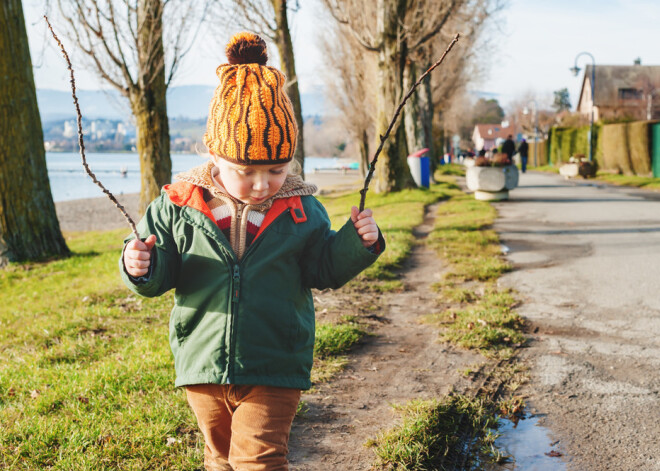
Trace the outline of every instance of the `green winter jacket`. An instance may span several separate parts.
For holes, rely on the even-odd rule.
[[[259,233],[239,262],[203,199],[201,188],[186,181],[164,187],[162,195],[151,204],[137,228],[142,238],[155,233],[157,242],[152,253],[152,264],[147,279],[136,280],[127,274],[120,258],[120,271],[127,286],[137,294],[149,297],[157,296],[175,288],[175,305],[170,316],[170,344],[174,356],[177,386],[207,383],[230,384],[252,384],[304,389],[311,388],[310,371],[312,366],[315,329],[315,314],[311,289],[339,288],[376,260],[379,255],[364,248],[350,220],[337,232],[331,230],[326,210],[314,196],[296,196],[275,201],[266,216]],[[381,235],[377,244],[380,254],[385,246]]]

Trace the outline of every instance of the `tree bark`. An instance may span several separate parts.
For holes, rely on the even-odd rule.
[[[139,70],[137,86],[129,90],[129,95],[132,111],[136,119],[137,146],[140,162],[141,175],[140,212],[144,213],[149,203],[159,196],[162,185],[170,183],[172,167],[170,153],[170,144],[166,97],[167,86],[165,77],[162,14],[163,5],[161,0],[139,0],[138,5],[138,23],[139,27],[137,40]]]
[[[33,260],[49,256],[69,255],[69,251],[61,232],[53,201],[47,172],[42,129],[38,107],[22,4],[20,0],[4,0],[0,5],[0,74],[3,79],[0,93],[0,267],[11,261]]]
[[[370,157],[369,150],[369,137],[366,129],[363,128],[361,138],[359,141],[360,161],[360,174],[363,179],[366,178],[369,168]]]
[[[402,65],[406,59],[406,52],[400,40],[398,19],[405,16],[406,0],[378,0],[378,10],[377,27],[379,40],[378,85],[379,92],[376,131],[376,136],[384,136],[386,132],[395,110],[399,103],[402,95]],[[415,186],[406,160],[407,149],[403,119],[399,119],[392,130],[390,136],[384,143],[377,165],[375,173],[376,178],[374,190],[378,193],[394,191]]]
[[[406,129],[406,137],[409,151],[414,152],[425,148],[429,149],[428,154],[431,165],[431,176],[437,165],[435,157],[432,130],[433,107],[431,86],[429,77],[428,75],[408,101],[405,111],[404,121]],[[432,64],[425,65],[423,69],[420,68],[417,61],[408,61],[405,66],[404,72],[403,89],[406,91],[411,88],[423,71],[427,70]]]
[[[271,0],[274,12],[277,27],[276,42],[281,62],[281,68],[284,72],[287,78],[287,87],[286,91],[292,104],[298,129],[298,133],[294,158],[299,164],[301,168],[301,175],[304,179],[304,141],[303,134],[304,122],[303,122],[301,101],[297,76],[296,71],[293,47],[288,23],[287,12],[287,0]]]
[[[419,87],[416,92],[410,97],[405,108],[404,123],[406,131],[406,136],[408,148],[411,154],[425,147],[424,132],[419,99]],[[417,80],[418,75],[418,67],[415,61],[407,61],[404,68],[403,85],[403,90],[409,90]]]

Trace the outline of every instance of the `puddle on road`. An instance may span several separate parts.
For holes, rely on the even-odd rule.
[[[499,437],[495,442],[495,446],[510,457],[509,462],[492,468],[492,471],[498,470],[535,471],[563,471],[567,468],[561,458],[546,455],[545,453],[558,452],[557,444],[551,447],[552,441],[549,436],[548,429],[538,424],[540,417],[526,413],[516,425],[511,420],[500,418]]]

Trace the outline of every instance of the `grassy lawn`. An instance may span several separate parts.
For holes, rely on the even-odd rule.
[[[598,172],[596,178],[596,179],[615,185],[636,187],[651,190],[660,190],[660,178],[647,177],[634,175],[621,175],[602,172]]]
[[[559,167],[556,165],[545,165],[541,166],[535,166],[537,167],[527,166],[528,170],[544,172],[553,173],[559,173]]]
[[[507,358],[513,353],[513,349],[524,341],[522,333],[523,321],[512,309],[517,303],[510,292],[496,288],[496,280],[511,268],[501,254],[499,238],[491,226],[496,216],[496,210],[488,203],[475,200],[473,196],[456,192],[450,200],[439,208],[435,227],[428,241],[449,265],[443,280],[434,286],[444,307],[440,312],[428,316],[427,321],[441,327],[443,340],[465,348],[476,349],[489,358]]]
[[[70,258],[39,263],[13,264],[0,273],[0,405],[0,469],[115,470],[201,469],[203,442],[182,390],[174,389],[174,369],[168,342],[169,313],[173,302],[171,293],[156,299],[139,298],[125,288],[119,278],[117,266],[122,240],[129,230],[67,234],[67,242],[73,254]],[[410,252],[413,243],[412,228],[422,222],[425,205],[448,196],[452,190],[450,184],[440,184],[429,190],[414,190],[385,195],[368,194],[367,206],[372,208],[387,240],[388,248],[376,264],[358,278],[358,286],[392,289],[398,285],[392,272]],[[343,365],[343,355],[365,333],[352,318],[332,325],[320,325],[316,353],[317,361],[328,368],[318,370],[317,381],[327,380]],[[350,206],[359,203],[359,193],[341,196],[329,196],[322,198],[336,227],[341,226],[350,213]]]
[[[648,176],[630,175],[615,174],[602,171],[598,171],[595,179],[601,181],[614,185],[623,186],[628,186],[652,190],[660,190],[660,178],[656,178]],[[554,173],[559,173],[559,166],[549,166],[534,167],[528,167],[531,170]]]

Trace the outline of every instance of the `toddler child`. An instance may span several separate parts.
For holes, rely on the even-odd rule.
[[[211,102],[204,142],[210,152],[210,162],[177,176],[180,181],[164,187],[161,196],[151,203],[138,227],[145,241],[128,240],[120,262],[122,277],[129,288],[143,296],[157,296],[175,288],[175,304],[170,317],[170,342],[176,370],[176,385],[184,388],[205,440],[205,467],[209,470],[286,470],[289,433],[302,390],[310,388],[315,329],[315,315],[311,289],[338,288],[369,266],[386,247],[369,208],[360,213],[353,206],[350,218],[338,232],[332,231],[325,208],[312,195],[318,188],[289,173],[298,132],[291,103],[284,90],[286,79],[280,71],[267,65],[266,43],[257,35],[242,32],[231,39],[226,50],[229,63],[217,67],[220,83]]]

